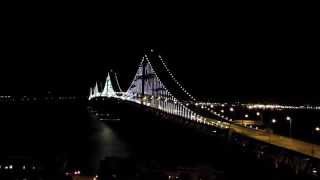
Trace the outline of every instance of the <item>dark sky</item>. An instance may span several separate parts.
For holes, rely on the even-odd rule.
[[[300,102],[319,102],[319,73],[317,62],[319,58],[317,27],[314,23],[288,16],[277,17],[259,16],[252,15],[248,17],[228,16],[222,16],[197,20],[192,20],[187,17],[174,19],[172,23],[165,24],[161,21],[150,26],[145,25],[141,28],[140,24],[135,23],[118,21],[74,19],[70,18],[25,18],[21,17],[7,20],[1,38],[0,59],[1,57],[0,76],[1,85],[0,94],[4,95],[45,94],[50,90],[53,94],[84,95],[88,92],[88,86],[93,85],[96,79],[103,79],[108,69],[112,68],[119,72],[121,86],[126,87],[136,71],[137,65],[146,48],[151,47],[156,48],[167,60],[168,65],[175,73],[177,78],[196,96],[217,98],[232,97],[249,97],[253,99],[290,100],[295,99]]]

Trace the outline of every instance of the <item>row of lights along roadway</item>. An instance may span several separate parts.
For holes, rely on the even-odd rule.
[[[210,108],[208,106],[207,108],[204,106],[206,105],[201,105],[201,109],[207,109],[209,111],[220,117],[227,119],[225,120],[233,121],[233,119],[231,118],[227,118],[226,116],[222,115],[219,114],[221,113],[217,113],[217,112],[210,109],[211,108],[213,108],[218,105],[216,104],[217,105],[210,104]],[[286,116],[285,119],[285,120],[289,122],[290,130],[290,138],[292,135],[292,118],[290,116]],[[320,126],[316,126],[312,131],[320,133]],[[277,119],[276,118],[272,118],[271,121],[272,124],[276,124],[277,123]],[[229,110],[231,112],[235,112],[235,111],[234,107],[230,107]],[[255,112],[256,116],[259,117],[261,116],[261,113],[259,112]],[[244,118],[248,119],[249,118],[249,114],[244,114]],[[222,109],[219,111],[223,114],[225,111],[226,110]],[[221,107],[225,107],[225,104],[220,104]],[[201,104],[197,103],[194,105],[198,106]]]

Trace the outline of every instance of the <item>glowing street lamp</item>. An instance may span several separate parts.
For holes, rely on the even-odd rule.
[[[292,137],[292,118],[290,116],[286,116],[286,120],[289,121],[290,125],[290,133],[289,131],[290,135],[289,133],[290,137]]]
[[[228,110],[230,110],[230,112],[234,112],[234,108],[232,107]]]
[[[244,121],[243,118],[241,122],[242,126],[244,125]],[[247,114],[246,113],[244,117],[247,118],[250,116]]]
[[[260,116],[260,112],[256,112],[256,115],[259,116]]]
[[[278,121],[274,118],[272,120],[273,125],[274,124]]]
[[[314,133],[319,133],[320,131],[320,126],[316,126],[312,131],[312,136],[315,140],[316,136],[315,138],[316,134]],[[312,143],[312,155],[314,155],[314,143]]]
[[[286,119],[287,121],[291,121],[291,117],[287,116]]]

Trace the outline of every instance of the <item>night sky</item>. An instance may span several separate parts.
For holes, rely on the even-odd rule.
[[[155,48],[166,60],[170,68],[175,73],[178,80],[197,97],[217,99],[244,99],[261,101],[288,102],[320,103],[319,86],[319,67],[316,62],[319,58],[318,48],[315,46],[317,29],[315,25],[300,19],[253,17],[241,19],[235,16],[230,17],[217,17],[201,21],[176,18],[172,24],[164,24],[160,22],[155,26],[140,26],[140,24],[118,21],[84,20],[86,19],[75,20],[71,18],[55,20],[54,18],[25,18],[21,17],[7,21],[1,34],[0,67],[1,95],[44,95],[49,92],[54,95],[87,95],[89,86],[93,85],[97,79],[103,80],[108,69],[112,68],[118,72],[121,86],[125,89],[129,84],[135,73],[138,63],[146,48]]]

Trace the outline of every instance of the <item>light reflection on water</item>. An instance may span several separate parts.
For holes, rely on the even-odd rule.
[[[127,146],[119,136],[108,126],[104,126],[103,129],[103,130],[100,134],[101,139],[102,139],[101,149],[104,153],[105,151],[104,157],[118,157],[125,158],[130,156],[130,152],[128,151]]]
[[[82,155],[84,156],[78,158],[86,159],[83,165],[88,167],[94,171],[96,171],[99,169],[100,161],[105,159],[109,157],[122,158],[129,158],[131,154],[127,143],[121,138],[119,134],[120,132],[115,130],[112,126],[107,123],[104,123],[92,117],[91,118],[89,124],[91,131],[89,136],[87,136],[83,143],[85,145],[89,145],[89,152],[85,152],[87,153]]]
[[[175,161],[187,160],[195,156],[201,155],[206,149],[201,150],[201,154],[191,148],[195,142],[190,136],[189,138],[175,132],[172,128],[167,126],[160,128],[152,123],[148,124],[147,127],[134,126],[121,122],[105,123],[96,119],[87,111],[85,106],[74,107],[64,106],[28,106],[19,107],[15,106],[2,108],[1,112],[3,117],[6,117],[8,123],[1,126],[0,139],[5,140],[2,147],[8,147],[8,152],[19,155],[26,152],[33,157],[39,158],[51,166],[50,168],[58,168],[57,159],[59,159],[60,164],[67,164],[67,169],[80,169],[90,174],[95,174],[98,170],[100,165],[100,161],[106,158],[120,158],[143,161],[155,161],[158,163],[159,160],[170,163],[173,158],[179,158]],[[8,134],[15,136],[8,139]],[[130,122],[135,121],[137,119],[130,119]],[[149,128],[149,125],[154,126]]]

